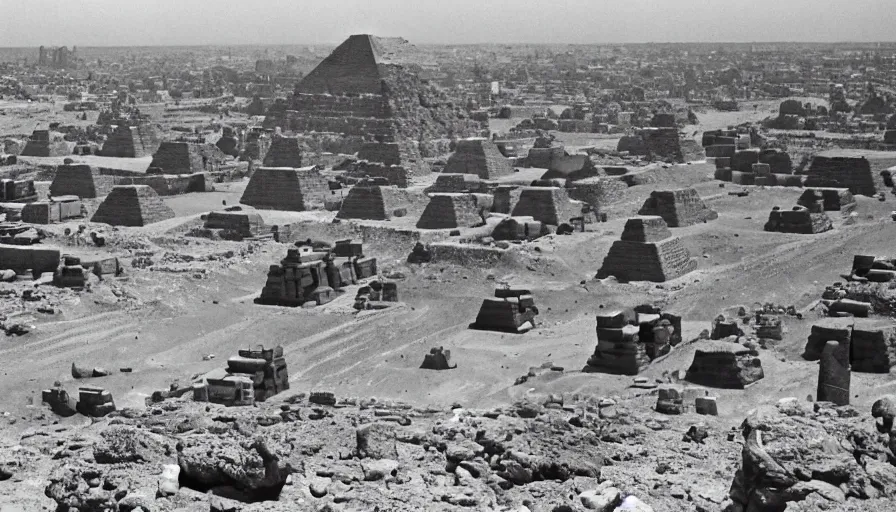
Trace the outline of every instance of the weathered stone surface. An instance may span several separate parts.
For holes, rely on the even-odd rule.
[[[718,213],[706,207],[696,190],[692,188],[684,188],[673,190],[653,191],[638,213],[640,215],[662,217],[669,227],[683,227],[711,220],[718,218]]]
[[[483,224],[485,214],[487,216],[492,196],[483,194],[433,194],[416,225],[419,229],[453,229],[463,227],[471,227]]]
[[[822,352],[818,378],[817,401],[829,401],[839,405],[848,405],[850,397],[849,393],[851,372],[849,360],[850,344],[836,341],[827,341]]]
[[[482,179],[489,180],[512,174],[514,171],[508,159],[502,155],[495,144],[487,139],[468,139],[458,141],[456,150],[448,160],[444,172],[448,173],[477,175]]]
[[[174,211],[164,203],[153,189],[146,185],[119,185],[114,187],[106,198],[100,205],[91,219],[92,222],[96,222],[119,226],[142,226],[176,217]]]

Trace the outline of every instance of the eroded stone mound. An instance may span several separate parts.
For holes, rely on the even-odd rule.
[[[323,209],[326,199],[330,194],[326,179],[316,169],[298,169],[290,167],[259,167],[253,174],[240,200],[241,203],[260,209],[294,211],[304,211],[316,209]]]
[[[697,346],[693,361],[686,375],[686,379],[690,382],[711,387],[741,389],[764,377],[761,362],[756,351],[738,343],[737,338],[733,337],[726,340],[703,340]]]

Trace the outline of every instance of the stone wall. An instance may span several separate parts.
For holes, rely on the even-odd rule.
[[[331,196],[327,180],[317,170],[302,170],[284,167],[259,167],[253,174],[239,202],[260,209],[294,211],[303,211],[315,209],[323,209],[327,198]]]
[[[141,226],[176,217],[174,211],[163,202],[151,187],[144,185],[121,185],[114,187],[107,197],[99,206],[91,221],[118,226]]]
[[[718,218],[718,213],[706,207],[696,190],[692,188],[684,188],[675,190],[659,191],[653,191],[638,213],[639,215],[656,216],[661,216],[669,227],[682,227],[704,222]]]

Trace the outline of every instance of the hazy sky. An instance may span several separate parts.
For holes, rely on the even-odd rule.
[[[896,41],[896,0],[445,0],[0,0],[0,46],[76,45],[93,46],[229,44],[293,44],[338,43],[351,34],[368,33],[384,36],[401,36],[417,44],[436,43],[527,42],[539,43],[815,41]]]

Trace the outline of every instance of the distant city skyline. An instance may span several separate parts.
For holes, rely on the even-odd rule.
[[[552,2],[529,0],[333,0],[317,2],[298,0],[214,0],[155,0],[151,2],[132,2],[109,0],[28,0],[4,4],[4,27],[0,34],[0,47],[71,46],[151,46],[337,44],[350,34],[369,33],[384,36],[401,36],[416,44],[530,43],[561,44],[669,42],[719,43],[820,42],[887,42],[896,40],[896,32],[892,28],[893,0],[853,0],[847,3],[830,0],[753,0],[747,3],[728,0],[559,0]]]

